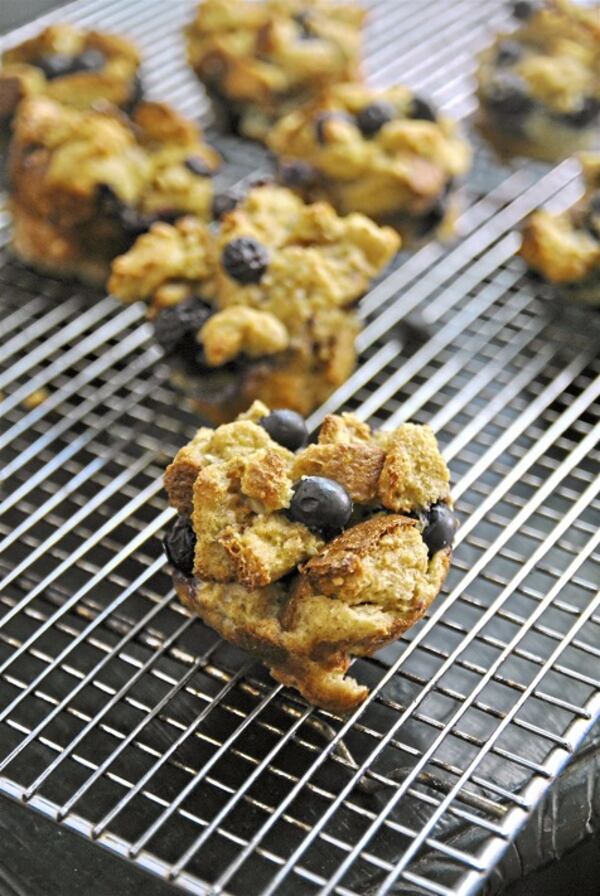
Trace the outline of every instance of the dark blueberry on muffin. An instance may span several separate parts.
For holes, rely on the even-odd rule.
[[[292,451],[296,451],[307,443],[309,435],[304,418],[297,412],[286,409],[282,409],[273,411],[258,422],[274,441]]]
[[[380,101],[381,102],[372,103],[360,110],[356,117],[357,124],[363,136],[368,137],[374,136],[383,126],[394,118],[396,114],[396,110],[391,103]]]
[[[523,53],[522,47],[517,41],[505,40],[498,45],[496,59],[497,64],[502,66],[511,65],[519,61]]]
[[[525,83],[518,75],[506,72],[498,74],[490,86],[486,97],[488,105],[493,112],[514,119],[520,119],[526,117],[533,108],[535,101],[528,95]]]
[[[181,515],[176,518],[171,528],[167,533],[163,541],[164,550],[170,563],[180,572],[189,577],[193,573],[196,538],[191,522],[185,517]]]
[[[411,100],[408,112],[408,117],[412,119],[421,120],[425,120],[435,122],[437,119],[436,111],[429,101],[419,96],[414,96]]]
[[[334,480],[325,477],[315,476],[307,476],[294,485],[294,493],[289,510],[289,515],[292,520],[302,523],[312,530],[326,534],[338,533],[345,528],[349,521],[353,510],[353,501],[344,486]]]
[[[240,283],[247,284],[258,283],[267,269],[269,258],[267,250],[259,241],[252,237],[240,237],[229,242],[225,247],[222,254],[222,264],[224,269],[229,276]]]
[[[192,298],[161,311],[154,322],[155,338],[167,354],[172,354],[181,349],[184,344],[191,338],[196,345],[195,340],[196,334],[201,328],[212,312],[211,308],[199,298]]]
[[[283,161],[279,163],[278,170],[278,178],[281,184],[287,187],[294,188],[304,187],[310,185],[316,180],[317,174],[314,167],[309,163],[299,159],[297,160]]]

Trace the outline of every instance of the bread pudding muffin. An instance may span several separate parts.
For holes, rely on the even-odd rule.
[[[438,594],[450,566],[455,525],[449,486],[449,472],[430,427],[406,423],[394,430],[375,432],[352,414],[326,416],[315,443],[310,445],[304,419],[289,410],[272,411],[257,401],[246,413],[218,429],[201,428],[165,471],[165,485],[171,504],[179,513],[164,542],[172,567],[175,587],[183,603],[224,638],[258,656],[277,681],[297,689],[309,702],[335,712],[350,712],[368,696],[368,689],[346,674],[353,657],[369,655],[401,635],[422,616]]]
[[[37,35],[2,53],[0,72],[0,120],[5,122],[11,118],[21,100],[29,96],[45,96],[78,109],[88,109],[101,99],[125,109],[132,109],[141,98],[141,84],[138,74],[140,59],[135,45],[128,40],[117,36],[82,29],[66,23],[49,26]]]
[[[157,223],[124,255],[114,260],[109,286],[112,294],[125,301],[146,300],[157,338],[171,362],[172,381],[190,398],[195,409],[215,423],[230,420],[259,397],[273,407],[288,407],[307,415],[350,375],[356,360],[354,344],[359,325],[354,306],[396,252],[401,242],[393,229],[380,227],[361,214],[341,218],[325,202],[308,205],[286,188],[265,183],[255,186],[226,213],[215,230],[194,218],[184,218],[173,226]]]
[[[14,118],[14,134],[8,159],[11,184],[10,205],[13,221],[13,250],[23,261],[41,270],[61,276],[73,276],[95,283],[105,282],[112,258],[125,251],[155,220],[172,220],[190,212],[205,220],[211,219],[213,191],[211,176],[221,162],[218,154],[204,143],[199,128],[164,103],[140,102],[130,118],[115,106],[98,105],[92,110],[75,110],[43,96],[24,99]]]
[[[586,6],[563,0],[515,0],[512,5],[517,26],[513,32],[499,34],[491,46],[481,55],[478,73],[478,94],[480,106],[480,125],[485,135],[501,154],[528,156],[544,160],[556,160],[597,143],[600,131],[600,5]]]
[[[432,104],[402,85],[378,90],[359,84],[336,85],[310,103],[281,119],[270,134],[268,142],[278,159],[280,181],[310,199],[327,198],[341,214],[359,211],[382,223],[392,224],[406,237],[421,236],[448,226],[452,217],[452,191],[457,181],[469,170],[472,152],[451,120],[437,113]]]
[[[249,138],[263,141],[275,120],[311,97],[325,85],[358,77],[364,12],[357,3],[334,0],[205,0],[199,5],[194,19],[186,29],[188,60],[213,102],[216,118],[222,129]]]
[[[524,226],[520,253],[532,270],[557,287],[559,294],[569,299],[600,306],[600,153],[581,154],[586,189],[581,199],[563,213],[555,214],[540,210],[531,215]]]

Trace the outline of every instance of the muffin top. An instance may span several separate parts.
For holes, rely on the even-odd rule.
[[[193,574],[204,581],[238,583],[248,589],[264,587],[298,570],[324,594],[344,593],[346,600],[364,598],[364,590],[383,592],[389,587],[389,600],[397,600],[391,581],[378,577],[376,567],[365,566],[363,580],[356,578],[347,554],[367,549],[372,538],[385,551],[387,534],[399,533],[413,571],[427,572],[429,554],[448,546],[453,533],[432,542],[427,533],[432,508],[444,505],[440,513],[449,515],[449,472],[429,427],[407,423],[389,432],[376,432],[352,415],[328,416],[322,424],[316,444],[305,445],[307,435],[300,421],[291,427],[285,411],[270,411],[263,403],[255,402],[246,414],[216,429],[201,428],[188,445],[181,449],[165,473],[165,484],[171,504],[183,515],[190,518],[196,538]]]
[[[139,54],[134,44],[127,39],[94,31],[87,31],[69,24],[51,25],[34,37],[3,52],[0,76],[0,115],[10,114],[12,106],[25,95],[45,95],[67,105],[82,109],[88,108],[100,98],[120,106],[135,102],[139,92],[136,75],[140,62]]]
[[[17,199],[42,215],[53,217],[59,212],[75,221],[92,215],[100,208],[117,204],[148,214],[163,212],[194,213],[208,219],[211,214],[213,189],[211,175],[221,162],[218,154],[203,142],[199,128],[163,103],[141,102],[130,118],[114,106],[107,105],[84,111],[72,109],[45,97],[27,98],[19,107],[15,120],[10,165]]]
[[[357,76],[364,12],[357,3],[325,0],[206,0],[198,8],[194,20],[186,29],[189,62],[203,80],[217,85],[220,92],[232,100],[261,104],[269,101],[273,96],[289,96],[315,86]]]
[[[147,300],[151,316],[155,317],[158,338],[171,311],[180,316],[202,305],[208,311],[196,318],[196,336],[209,366],[223,364],[240,354],[253,357],[274,353],[295,345],[309,327],[316,333],[338,327],[345,308],[359,299],[398,249],[400,240],[391,228],[379,227],[361,214],[339,217],[327,203],[308,205],[287,189],[269,183],[253,187],[237,206],[225,215],[215,231],[192,218],[181,219],[175,225],[157,224],[137,241],[130,251],[114,261],[108,288],[123,301]]]
[[[483,99],[494,102],[501,99],[510,92],[542,105],[552,114],[575,126],[585,126],[591,123],[600,111],[600,6],[588,7],[562,0],[515,0],[513,7],[519,25],[513,32],[498,34],[493,45],[482,54],[480,69],[480,93]]]
[[[361,84],[348,83],[331,87],[315,100],[281,119],[269,135],[269,146],[282,160],[282,177],[303,186],[303,180],[310,186],[312,177],[322,177],[351,185],[366,178],[376,178],[401,187],[416,200],[422,199],[424,206],[444,191],[451,180],[464,174],[470,166],[471,156],[470,146],[458,135],[454,121],[437,114],[430,103],[414,94],[409,88],[399,85],[379,91]],[[291,166],[286,172],[286,160],[302,160],[304,167]]]
[[[531,215],[524,227],[520,253],[530,267],[552,282],[560,284],[580,282],[600,271],[600,153],[581,153],[584,180],[586,187],[583,197],[571,208],[560,214],[540,210]]]

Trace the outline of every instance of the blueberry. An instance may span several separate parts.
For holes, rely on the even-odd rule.
[[[198,298],[192,298],[161,311],[154,322],[154,332],[156,340],[161,346],[167,355],[173,354],[178,351],[187,351],[193,344],[197,352],[200,348],[195,339],[196,334],[212,313],[211,307]]]
[[[359,128],[364,137],[369,137],[374,136],[383,126],[394,118],[396,114],[395,107],[390,103],[383,101],[372,103],[361,109],[356,116],[356,120]]]
[[[319,144],[323,145],[327,142],[326,125],[332,121],[337,121],[349,123],[354,123],[354,119],[347,113],[339,111],[326,111],[318,115],[314,121],[314,125],[316,138]]]
[[[278,168],[278,179],[284,186],[291,187],[303,187],[312,184],[316,179],[317,173],[314,167],[310,163],[300,160],[280,161]]]
[[[214,219],[219,220],[227,213],[231,211],[236,207],[242,197],[232,190],[228,190],[215,195],[213,200],[212,211]]]
[[[192,173],[198,176],[211,177],[213,172],[207,161],[200,156],[189,156],[184,161],[184,166]]]
[[[110,185],[103,183],[99,183],[96,189],[96,199],[98,211],[103,214],[113,217],[120,217],[124,206],[123,202],[118,196]]]
[[[291,451],[295,451],[304,446],[308,440],[308,431],[303,417],[295,411],[283,409],[273,411],[258,422],[274,441]]]
[[[579,109],[573,112],[561,115],[561,120],[572,127],[581,128],[587,127],[593,123],[600,113],[600,101],[594,97],[584,97],[582,101]]]
[[[106,58],[102,52],[93,48],[85,50],[73,59],[71,70],[72,72],[81,71],[98,72],[106,65]]]
[[[527,116],[534,106],[534,102],[531,97],[527,95],[526,85],[522,78],[514,74],[506,72],[498,73],[488,88],[486,98],[487,105],[495,113],[515,119],[521,119]]]
[[[33,64],[42,70],[48,80],[51,80],[71,73],[73,64],[73,57],[59,53],[48,53],[38,58]]]
[[[526,21],[543,7],[543,3],[540,3],[539,0],[515,0],[512,4],[512,13],[514,17],[522,21]]]
[[[135,108],[143,99],[143,94],[144,94],[142,81],[137,73],[133,79],[129,96],[124,106],[125,110],[131,113]]]
[[[447,212],[447,204],[444,197],[439,197],[433,204],[420,218],[418,222],[418,233],[424,235],[435,229],[441,224],[445,217]]]
[[[185,517],[179,515],[165,536],[163,542],[164,549],[168,559],[175,568],[186,576],[191,576],[193,572],[196,537],[190,521]]]
[[[268,251],[259,241],[252,237],[240,237],[228,243],[223,250],[221,259],[222,265],[228,275],[233,279],[243,284],[254,284],[260,281],[268,266],[269,260]]]
[[[346,490],[340,483],[324,477],[310,476],[300,480],[293,486],[294,493],[288,513],[292,520],[303,524],[313,531],[321,533],[328,537],[340,532],[349,522],[353,508],[352,499]]]
[[[507,65],[511,65],[517,62],[521,59],[523,52],[523,48],[517,41],[505,40],[498,45],[496,55],[496,63],[502,66]]]
[[[418,96],[413,96],[408,110],[408,117],[412,119],[436,122],[437,118],[436,112],[430,101]]]
[[[443,549],[452,545],[457,525],[457,520],[451,509],[445,503],[439,503],[431,506],[429,510],[422,515],[425,525],[421,535],[427,547],[430,556]]]
[[[160,220],[159,214],[145,214],[130,206],[123,205],[119,215],[120,222],[126,235],[132,239],[135,239],[142,234],[147,232],[153,224]]]

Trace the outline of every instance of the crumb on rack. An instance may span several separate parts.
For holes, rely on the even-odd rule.
[[[27,410],[33,410],[47,400],[50,394],[48,388],[43,387],[33,392],[22,401],[22,406]]]

